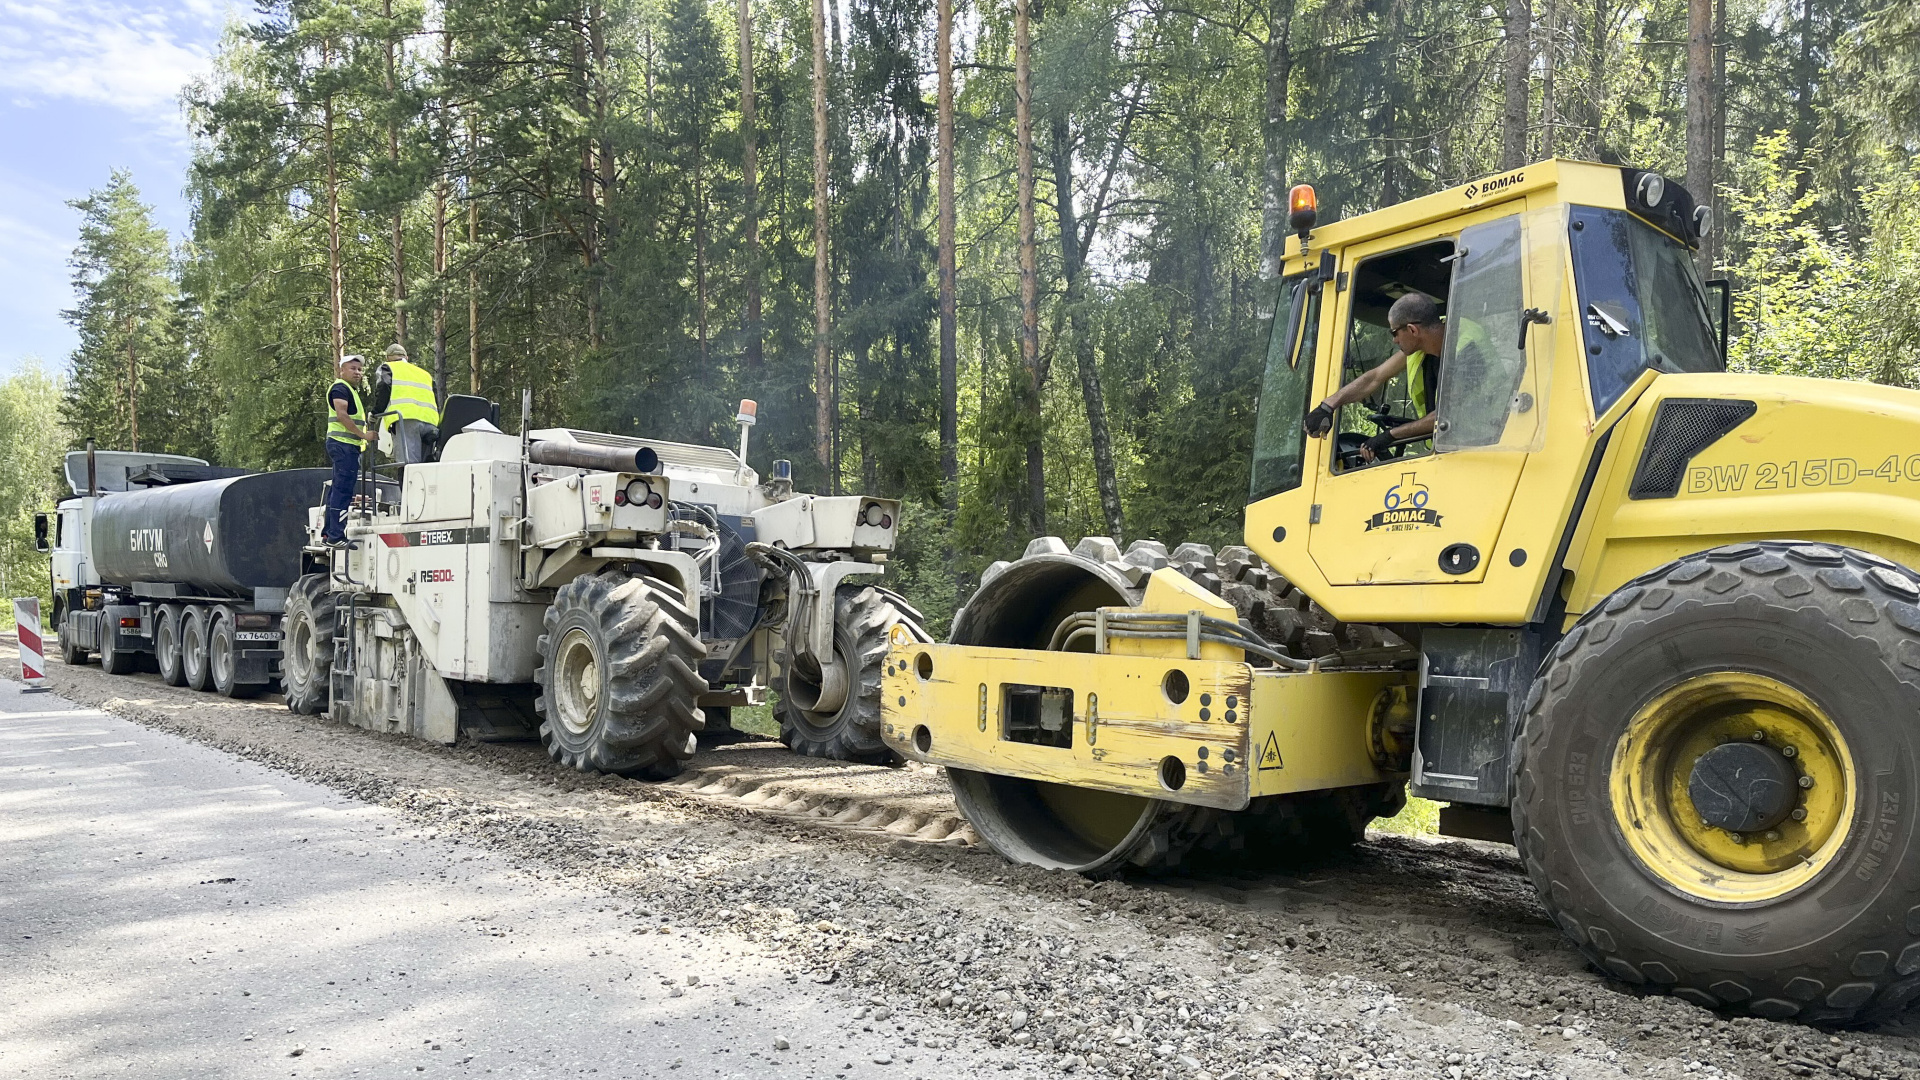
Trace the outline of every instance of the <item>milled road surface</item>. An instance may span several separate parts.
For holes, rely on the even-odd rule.
[[[683,782],[661,785],[576,774],[550,765],[537,745],[438,747],[290,714],[271,700],[239,702],[53,662],[51,677],[61,695],[271,768],[263,782],[286,794],[301,780],[325,786],[344,820],[365,805],[396,851],[429,844],[447,856],[358,857],[387,903],[366,918],[430,935],[434,921],[416,899],[451,858],[522,881],[533,909],[591,952],[586,970],[633,971],[650,1008],[699,1005],[658,995],[691,964],[758,982],[764,993],[798,992],[802,1005],[755,999],[699,1012],[738,1015],[758,1033],[731,1041],[731,1055],[697,1055],[693,1035],[611,1019],[621,988],[576,979],[609,1003],[554,1006],[506,981],[450,975],[442,991],[479,1019],[458,1035],[520,1031],[542,1049],[611,1047],[608,1058],[643,1076],[711,1075],[715,1066],[775,1078],[870,1066],[882,1075],[1105,1076],[1202,1080],[1374,1078],[1895,1077],[1920,1079],[1920,1051],[1905,1025],[1848,1033],[1716,1014],[1595,975],[1545,918],[1510,847],[1377,836],[1335,864],[1248,876],[1139,877],[1099,883],[1007,864],[967,842],[937,773],[789,759],[750,743],[702,752]],[[497,950],[522,951],[528,921],[445,940],[449,972],[505,972]],[[31,1046],[60,1045],[73,1071],[113,1072],[112,1038],[57,1020]],[[805,1036],[777,1056],[746,1057],[812,1013],[863,1052],[805,1060]],[[0,1074],[15,1064],[9,1014],[48,994],[20,991],[11,970],[0,969]],[[413,1016],[396,984],[356,983],[378,1029]],[[143,994],[121,990],[112,962],[103,959],[86,985],[117,1000],[94,1014],[111,1024]],[[278,1075],[300,1069],[306,1058],[236,1058],[229,1075]],[[219,812],[226,794],[183,799],[173,813],[188,822]],[[254,1036],[294,1028],[308,1048],[354,1044],[291,1020]],[[356,964],[332,951],[350,980],[400,969],[385,958]],[[256,947],[207,926],[199,948]],[[72,886],[61,906],[85,911],[98,890]],[[437,1038],[449,1053],[445,1025],[390,1041]],[[129,902],[132,920],[163,904],[152,897]],[[342,1029],[367,1027],[364,1014],[339,1012]],[[182,1052],[199,1069],[223,1058]],[[0,790],[44,787],[30,776]]]
[[[8,682],[0,685],[0,1076],[55,1077],[559,1075],[816,1076],[978,1075],[978,1069],[863,1028],[856,1001],[788,980],[782,964],[738,935],[713,931],[645,932],[604,895],[535,880],[485,851],[439,838],[396,812],[347,799],[316,784]]]

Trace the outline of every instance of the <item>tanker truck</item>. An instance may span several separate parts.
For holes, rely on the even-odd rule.
[[[65,662],[77,665],[96,655],[107,672],[120,676],[142,669],[157,671],[166,683],[243,698],[264,691],[279,677],[281,624],[289,587],[299,574],[308,510],[320,497],[328,470],[302,469],[265,473],[212,466],[203,460],[179,455],[77,451],[67,455],[65,472],[74,496],[36,519],[37,547],[49,554],[54,624]]]

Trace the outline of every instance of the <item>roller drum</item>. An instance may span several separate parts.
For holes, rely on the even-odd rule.
[[[332,474],[326,469],[298,469],[102,495],[93,509],[92,534],[94,564],[103,582],[119,585],[166,582],[186,584],[211,595],[247,596],[256,588],[287,588],[300,576],[300,553],[308,541],[306,528],[309,507],[321,505],[323,485]]]

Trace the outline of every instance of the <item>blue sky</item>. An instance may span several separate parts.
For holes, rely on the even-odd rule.
[[[181,85],[208,70],[224,24],[243,13],[227,0],[0,0],[0,328],[0,376],[15,371],[28,357],[38,357],[48,370],[62,370],[77,339],[59,313],[74,303],[67,260],[77,237],[78,215],[64,203],[105,184],[113,168],[127,168],[158,219],[179,241],[185,234],[188,212],[182,192],[190,145],[178,100]]]

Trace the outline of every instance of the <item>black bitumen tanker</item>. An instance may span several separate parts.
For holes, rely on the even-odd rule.
[[[91,517],[92,552],[97,575],[104,582],[123,586],[173,584],[208,597],[253,600],[255,589],[286,589],[300,574],[300,553],[307,540],[308,508],[320,505],[322,485],[331,473],[323,468],[273,472],[106,494],[95,501]]]
[[[141,668],[158,671],[167,683],[242,697],[259,691],[280,675],[280,625],[288,589],[299,575],[310,507],[320,506],[328,469],[301,469],[135,487],[63,503],[62,517],[76,512],[75,523],[88,539],[86,578],[60,596],[62,648],[69,662],[82,662],[93,652],[110,673],[127,674]]]

